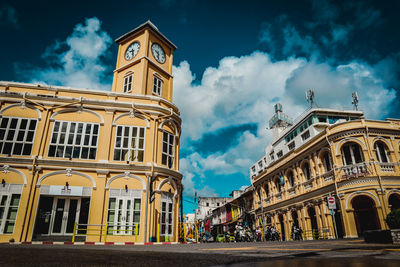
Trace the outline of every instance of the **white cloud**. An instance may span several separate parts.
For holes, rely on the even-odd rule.
[[[250,55],[239,57],[224,57],[217,68],[207,68],[199,84],[192,84],[194,77],[187,62],[181,62],[179,66],[174,67],[174,101],[179,106],[183,119],[183,135],[181,139],[182,147],[189,147],[192,141],[201,139],[205,134],[226,128],[251,123],[258,125],[258,129],[256,133],[245,131],[241,133],[235,143],[225,151],[220,151],[207,155],[203,155],[194,150],[181,160],[181,170],[185,176],[184,182],[186,191],[193,186],[197,190],[202,189],[201,184],[206,184],[209,177],[205,177],[204,172],[213,173],[214,175],[240,173],[247,176],[249,167],[264,154],[264,148],[271,139],[271,132],[265,130],[268,121],[273,114],[273,105],[278,101],[283,104],[284,111],[294,118],[303,112],[307,106],[304,95],[305,90],[312,88],[316,91],[316,102],[322,107],[351,108],[351,93],[357,90],[359,94],[361,107],[365,107],[366,118],[380,118],[386,115],[390,110],[391,104],[396,96],[394,90],[385,87],[382,78],[374,71],[374,67],[362,62],[353,61],[343,65],[332,66],[327,63],[318,63],[300,58],[293,57],[280,61],[272,61],[267,53],[256,52]],[[221,179],[221,184],[230,183]]]
[[[22,67],[22,64],[17,65],[17,71],[28,79],[31,83],[42,83],[75,87],[110,90],[111,79],[109,71],[109,66],[104,63],[103,59],[107,51],[111,44],[111,38],[107,33],[101,30],[101,22],[96,17],[87,19],[84,24],[80,24],[76,25],[72,34],[63,42],[58,41],[53,45],[47,48],[43,56],[50,67],[45,68],[29,67],[31,68]]]

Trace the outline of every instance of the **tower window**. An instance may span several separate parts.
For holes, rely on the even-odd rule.
[[[167,166],[170,168],[172,168],[174,163],[174,135],[173,135],[168,132],[164,131],[163,134],[163,138],[162,157],[162,164]]]
[[[156,76],[154,76],[153,81],[153,93],[158,95],[161,96],[162,88],[162,83],[163,83],[161,79],[162,78],[160,78]]]
[[[125,76],[124,81],[124,93],[129,92],[133,91],[132,90],[132,84],[133,74],[129,74],[131,75]]]

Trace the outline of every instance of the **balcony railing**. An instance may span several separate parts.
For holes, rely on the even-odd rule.
[[[339,169],[342,169],[344,173],[343,175],[343,178],[348,178],[368,175],[369,173],[367,166],[367,163],[363,162],[361,163],[360,163],[349,165],[344,166]]]
[[[394,172],[394,168],[395,164],[393,163],[378,163],[380,166],[382,172]]]

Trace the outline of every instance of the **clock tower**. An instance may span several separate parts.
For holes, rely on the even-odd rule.
[[[133,30],[118,38],[114,41],[119,45],[116,67],[114,73],[112,89],[114,92],[129,93],[140,95],[151,95],[161,97],[166,99],[172,102],[172,85],[173,79],[172,74],[173,56],[173,52],[177,47],[163,35],[153,23],[148,21]]]

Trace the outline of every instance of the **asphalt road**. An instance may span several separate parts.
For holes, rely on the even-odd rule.
[[[221,243],[199,244],[158,245],[110,246],[104,245],[100,246],[90,245],[75,246],[71,245],[22,245],[0,244],[0,266],[149,266],[153,267],[160,266],[240,266],[309,267],[352,266],[356,267],[371,266],[380,266],[385,267],[400,266],[400,247],[388,244],[367,244],[360,240],[320,240],[314,241],[271,242],[247,243]]]

